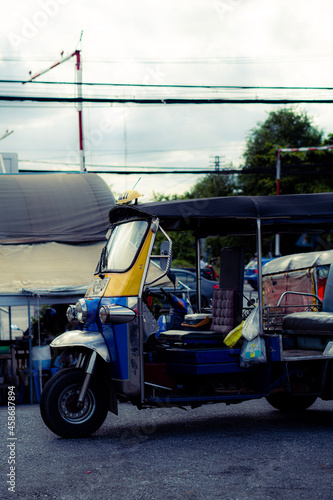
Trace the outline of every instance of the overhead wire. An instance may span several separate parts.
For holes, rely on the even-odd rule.
[[[286,104],[311,103],[328,104],[333,103],[333,99],[285,98],[224,98],[141,98],[129,97],[125,98],[87,97],[78,98],[74,97],[61,97],[57,96],[51,97],[46,96],[22,95],[0,95],[0,101],[26,101],[46,103],[54,102],[55,103],[115,103],[121,104],[130,103],[151,105],[149,104],[170,105],[181,104],[185,105],[192,104]]]
[[[106,104],[116,104],[131,107],[143,104],[153,107],[168,104],[245,104],[249,103],[260,104],[332,103],[333,99],[325,98],[326,94],[332,91],[333,87],[285,86],[262,86],[226,85],[157,84],[94,82],[83,82],[82,86],[94,88],[94,93],[97,89],[100,94],[103,87],[117,89],[117,88],[142,89],[149,91],[150,98],[127,96],[120,98],[116,96],[112,97],[104,95],[96,96],[86,96],[82,100],[87,108],[105,108]],[[28,96],[13,96],[13,88],[8,85],[23,84],[25,80],[8,80],[0,80],[0,84],[8,84],[4,91],[7,95],[0,96],[1,107],[16,107],[41,109],[72,106],[80,102],[73,97],[67,97],[66,91],[57,90],[57,96],[45,89],[39,90],[37,96],[33,88],[28,89],[32,95]],[[85,62],[96,63],[130,64],[134,62],[139,64],[245,64],[288,63],[295,60],[300,61],[300,55],[287,57],[264,58],[223,57],[216,58],[165,60],[161,61],[148,59],[134,60],[106,59],[94,60],[84,59]],[[29,83],[42,85],[75,86],[76,82],[34,81]],[[312,57],[316,62],[333,58],[330,54],[324,54],[320,56],[304,54],[301,59],[309,61]],[[274,97],[265,98],[255,95],[250,98],[243,96],[252,91],[257,91],[264,95],[268,93],[274,92]],[[308,94],[310,92],[316,94],[314,98],[303,97],[304,93]],[[288,98],[284,97],[287,91],[292,93],[294,97]],[[231,94],[232,98],[226,98],[216,97],[224,94],[227,96]],[[1,57],[1,61],[9,61],[14,59]],[[212,92],[213,96],[206,97],[208,92]],[[136,154],[146,154],[147,152],[136,152]],[[159,95],[162,89],[165,96]],[[114,151],[107,154],[119,154]],[[51,61],[45,58],[38,60]],[[20,57],[16,61],[23,61]],[[199,97],[202,92],[204,97]],[[189,93],[192,89],[195,93]],[[133,154],[129,150],[127,154]],[[94,167],[99,168],[96,164]]]
[[[109,82],[85,82],[80,84],[87,89],[94,88],[94,93],[86,92],[81,101],[72,92],[68,93],[65,87],[69,86],[77,88],[78,82],[55,81],[32,81],[33,87],[29,86],[29,96],[25,90],[19,93],[13,89],[13,84],[27,83],[22,80],[16,80],[0,79],[1,101],[24,101],[48,103],[53,102],[65,104],[83,102],[83,103],[98,104],[114,103],[121,104],[129,103],[138,104],[191,104],[248,103],[281,104],[304,103],[331,103],[333,87],[311,86],[278,86],[242,85],[217,85],[167,84],[115,83]],[[47,89],[51,86],[58,86],[56,93]],[[111,95],[101,91],[104,88],[112,89]],[[117,93],[117,88],[122,89],[121,96]],[[128,88],[128,92],[123,91]]]
[[[220,56],[186,57],[174,59],[175,58],[164,59],[132,57],[110,58],[96,58],[92,59],[86,56],[84,61],[88,63],[103,64],[107,63],[118,64],[171,64],[203,64],[207,65],[212,64],[222,64],[226,65],[243,64],[282,64],[302,61],[320,62],[332,60],[333,54],[329,53],[289,53],[287,54],[273,54],[261,56]],[[54,55],[50,56],[40,55],[33,55],[29,56],[25,55],[24,61],[49,62],[54,60]],[[7,56],[2,56],[0,60],[6,62],[16,62],[23,61],[23,57]]]
[[[0,79],[0,83],[18,83],[22,84],[27,83],[33,84],[58,85],[64,85],[99,86],[124,87],[165,88],[187,88],[202,89],[200,88],[209,89],[231,89],[254,90],[258,89],[273,90],[333,90],[333,86],[273,86],[251,85],[208,85],[202,84],[198,85],[188,84],[154,84],[132,83],[122,83],[100,82],[85,82],[79,83],[75,81],[70,82],[66,81],[44,81],[34,80],[30,81],[22,80]]]

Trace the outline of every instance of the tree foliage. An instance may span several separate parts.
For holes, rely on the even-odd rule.
[[[287,147],[291,147],[298,148],[304,146],[318,146],[321,144],[323,132],[314,127],[310,119],[305,112],[295,110],[288,108],[283,108],[269,113],[268,117],[264,123],[258,123],[256,128],[251,130],[247,140],[247,144],[244,156],[247,166],[253,165],[256,166],[266,166],[268,162],[273,163],[276,161],[276,148]]]
[[[184,198],[194,199],[197,198],[215,197],[226,196],[232,195],[234,186],[234,182],[232,180],[232,176],[227,176],[220,174],[216,173],[212,173],[202,178],[191,188],[189,192],[185,193]]]
[[[287,108],[283,108],[270,112],[265,122],[258,123],[257,127],[251,130],[248,137],[244,155],[245,163],[242,170],[244,174],[240,176],[239,183],[245,195],[268,195],[276,193],[276,174],[277,148],[290,148],[311,147],[325,145],[333,137],[324,138],[323,132],[313,125],[312,121],[305,112]],[[281,194],[320,192],[333,190],[333,177],[326,174],[332,171],[333,163],[333,153],[326,151],[314,151],[312,152],[281,153],[281,184],[280,190]],[[259,168],[264,172],[261,174],[248,174],[247,170]]]
[[[154,199],[157,201],[169,201],[175,199],[192,199],[210,197],[228,196],[233,194],[234,183],[231,176],[225,176],[217,173],[212,173],[202,178],[187,192],[182,195],[173,195],[172,197],[154,193]],[[170,232],[170,236],[173,241],[173,247],[174,265],[181,267],[193,267],[195,264],[195,245],[194,238],[186,232]],[[210,256],[213,257],[218,256],[222,243],[218,238],[209,238],[207,242]],[[160,245],[160,237],[156,242]]]
[[[248,136],[244,156],[245,163],[242,168],[242,173],[237,176],[233,175],[227,176],[217,173],[213,173],[201,178],[189,191],[182,195],[165,196],[161,194],[155,194],[154,199],[158,201],[176,199],[192,199],[206,197],[231,196],[239,192],[245,195],[271,195],[276,193],[276,171],[277,149],[290,147],[294,148],[309,147],[333,144],[333,134],[329,134],[325,139],[323,132],[315,126],[305,112],[291,108],[283,108],[270,112],[266,120],[251,130]],[[281,153],[281,194],[302,193],[333,191],[333,151],[315,151],[311,152]],[[193,240],[189,234],[176,232],[172,235],[174,243],[173,255],[178,260],[193,265],[195,253]],[[249,252],[254,252],[255,245],[249,239],[244,243],[232,238],[208,238],[207,243],[207,248],[211,257],[218,257],[221,247],[236,244],[248,246]],[[291,253],[295,250],[295,242],[298,237],[283,238],[282,254]],[[273,250],[273,238],[265,238],[263,242],[263,249],[265,254]],[[260,173],[247,173],[251,169],[260,169]]]

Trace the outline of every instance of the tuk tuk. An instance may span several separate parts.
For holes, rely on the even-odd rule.
[[[84,437],[93,433],[102,425],[108,412],[118,415],[118,401],[129,401],[139,409],[162,407],[198,407],[205,404],[219,403],[232,404],[265,397],[272,406],[284,411],[296,411],[306,409],[319,397],[325,400],[333,400],[333,284],[332,251],[321,257],[316,265],[308,261],[301,273],[310,276],[308,285],[303,275],[303,286],[290,287],[292,261],[276,259],[265,266],[264,277],[262,269],[262,236],[270,233],[330,233],[333,221],[333,193],[254,197],[239,196],[116,206],[109,213],[110,227],[107,242],[101,254],[92,282],[83,298],[68,309],[67,318],[80,326],[55,338],[50,346],[60,352],[58,363],[62,368],[45,384],[40,403],[41,414],[45,423],[55,434],[67,438]],[[185,316],[181,327],[162,330],[152,305],[157,294],[171,288],[176,293],[179,285],[173,281],[170,272],[172,257],[172,240],[167,234],[171,231],[191,231],[196,250],[197,312]],[[258,298],[256,303],[244,301],[244,247],[221,248],[219,283],[210,309],[202,309],[200,297],[200,240],[209,236],[222,236],[238,235],[255,238],[258,263]],[[163,234],[161,248],[156,250],[157,233]],[[232,344],[226,341],[235,331],[240,333]],[[244,335],[252,321],[252,336]],[[290,297],[299,302],[291,308]]]

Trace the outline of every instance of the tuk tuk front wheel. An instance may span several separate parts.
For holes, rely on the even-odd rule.
[[[69,368],[57,372],[46,384],[41,396],[40,405],[41,416],[44,422],[51,431],[64,438],[77,438],[86,437],[92,434],[101,426],[105,419],[108,412],[107,397],[105,390],[100,382],[92,376],[88,390],[82,407],[77,405],[78,399],[86,373],[82,370],[74,368]]]
[[[266,397],[266,399],[270,405],[279,410],[283,412],[297,412],[306,410],[308,408],[316,401],[317,397],[312,395],[295,395],[288,393],[275,393],[277,394],[272,394]]]

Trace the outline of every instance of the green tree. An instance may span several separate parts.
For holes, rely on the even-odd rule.
[[[185,193],[184,197],[192,199],[198,198],[232,196],[235,188],[235,180],[233,175],[228,176],[217,173],[213,173],[201,178],[189,191],[190,192]],[[235,242],[235,238],[221,237],[211,237],[206,239],[206,248],[208,251],[209,259],[219,259],[221,248]],[[217,260],[216,272],[219,272],[219,265]]]
[[[268,195],[276,193],[276,173],[277,149],[289,147],[294,148],[320,146],[332,140],[332,135],[324,139],[323,132],[315,126],[305,112],[290,108],[283,108],[269,113],[268,117],[264,123],[258,123],[257,127],[251,130],[248,137],[244,156],[245,164],[242,170],[244,174],[240,176],[239,183],[244,195]],[[333,153],[326,151],[311,152],[281,153],[281,194],[316,192],[329,191],[333,189],[333,176],[328,176],[327,172],[333,172]],[[263,173],[250,174],[246,172],[252,169],[260,169]]]
[[[216,197],[227,196],[232,195],[235,183],[234,184],[233,176],[227,176],[217,173],[213,173],[201,178],[183,197],[193,199],[197,198]]]
[[[174,195],[170,196],[157,193],[154,193],[154,201],[167,201],[179,199],[190,199],[210,197],[215,197],[232,195],[234,184],[232,176],[226,176],[217,173],[213,173],[199,179],[199,181],[187,192],[182,195]],[[185,231],[183,232],[170,232],[169,235],[172,239],[173,243],[173,265],[179,267],[193,267],[195,264],[195,243],[192,235]],[[209,248],[211,257],[218,257],[222,242],[217,238],[209,238],[207,241],[207,247]],[[158,249],[162,238],[159,236],[156,243]]]

